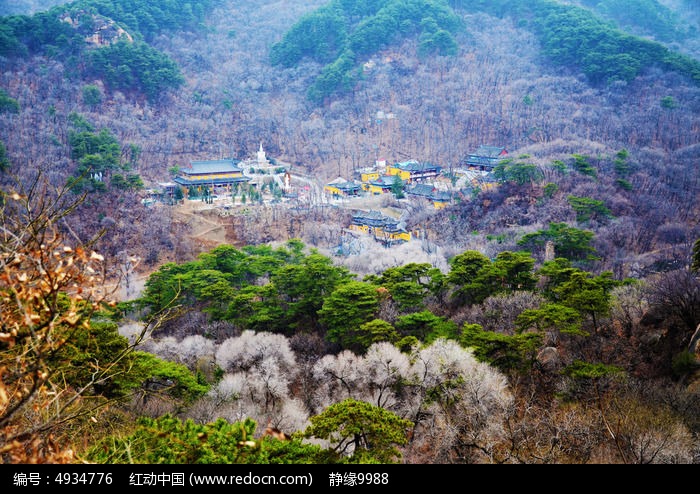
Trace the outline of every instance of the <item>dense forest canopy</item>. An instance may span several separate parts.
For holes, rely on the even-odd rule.
[[[32,2],[0,19],[0,192],[2,325],[0,344],[0,449],[3,462],[348,463],[696,463],[700,462],[698,407],[700,296],[700,167],[700,9],[694,0],[518,1],[444,0],[222,0],[200,1],[81,0],[74,2]],[[383,161],[439,165],[439,192],[451,193],[443,207],[409,194],[414,187],[394,178],[387,193],[350,198],[324,197],[323,186],[338,178],[346,180]],[[196,159],[239,162],[249,182],[224,191],[191,188],[163,201],[153,198]],[[358,209],[382,210],[411,236],[408,242],[390,247],[348,228]],[[483,145],[505,150],[490,174],[472,175],[468,157]],[[275,170],[290,171],[291,191],[273,178]],[[255,158],[263,145],[270,167]]]
[[[443,55],[456,54],[457,46],[452,34],[461,27],[461,21],[444,1],[391,0],[374,2],[350,2],[339,0],[330,3],[299,21],[285,36],[283,40],[272,46],[270,58],[273,66],[293,67],[305,57],[327,64],[309,91],[310,98],[317,102],[337,91],[352,89],[359,77],[357,64],[368,57],[404,38],[418,36],[420,40],[419,50],[425,56],[436,54]]]

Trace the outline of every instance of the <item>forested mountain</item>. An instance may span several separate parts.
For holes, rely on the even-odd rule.
[[[700,323],[700,8],[693,0],[502,0],[201,0],[80,0],[73,2],[32,2],[0,19],[0,180],[2,191],[2,329],[0,337],[0,451],[4,462],[135,462],[674,463],[700,462],[697,328]],[[313,192],[337,177],[347,179],[380,161],[438,164],[452,199],[443,209],[402,194],[400,188],[366,203],[391,214],[414,239],[390,248],[362,239],[346,228],[354,216],[348,201],[315,200]],[[268,156],[300,181],[285,200],[262,201],[262,190],[239,192],[239,208],[197,212],[190,201],[149,205],[149,190],[170,181],[193,160],[250,159],[263,143]],[[483,144],[507,150],[483,187],[459,180],[470,155]],[[116,282],[134,296],[109,303]],[[353,426],[364,441],[339,435],[343,425]],[[132,286],[139,275],[146,280],[142,293]]]
[[[407,36],[418,36],[418,54],[424,58],[432,55],[453,56],[457,54],[457,43],[452,35],[461,27],[459,19],[445,2],[428,1],[424,2],[390,1],[348,6],[339,1],[332,2],[306,17],[292,28],[282,41],[272,47],[272,64],[286,66],[296,65],[301,58],[308,57],[322,63],[328,63],[310,90],[310,99],[317,101],[339,90],[347,91],[359,78],[357,63],[367,57]],[[680,56],[657,44],[631,36],[608,25],[582,9],[549,1],[520,2],[510,0],[501,2],[453,2],[453,7],[505,17],[516,16],[520,25],[533,31],[541,42],[544,53],[554,65],[578,67],[594,85],[633,80],[642,70],[654,65],[678,71],[700,82],[700,65],[697,60]],[[655,21],[648,14],[658,13],[657,18],[666,12],[660,5],[650,1],[644,9],[635,2],[625,2],[636,9],[624,10],[624,1],[610,6],[603,3],[595,5],[596,11],[605,12],[624,23],[644,28],[639,20],[635,23],[630,20],[643,18],[648,21],[647,32],[653,25],[664,40],[659,23],[672,33],[677,32],[670,19],[664,24]]]

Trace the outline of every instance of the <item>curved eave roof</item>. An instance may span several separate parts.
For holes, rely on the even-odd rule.
[[[178,177],[174,179],[174,182],[181,185],[186,186],[210,185],[215,184],[229,184],[247,182],[251,180],[249,177],[242,176],[238,177],[219,178],[214,180],[210,179],[191,179],[183,177]]]

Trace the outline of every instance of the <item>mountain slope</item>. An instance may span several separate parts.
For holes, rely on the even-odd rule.
[[[213,0],[199,2],[193,6],[178,0],[160,0],[153,2],[137,0],[122,0],[106,1],[80,0],[64,6],[56,6],[48,11],[29,16],[24,15],[5,17],[0,20],[0,55],[7,57],[9,63],[16,63],[29,56],[43,55],[66,65],[71,76],[84,79],[99,78],[112,90],[135,91],[154,101],[162,92],[178,88],[184,82],[176,64],[149,44],[157,36],[173,30],[184,30],[197,25],[212,8]]]
[[[485,12],[502,17],[508,16],[518,20],[520,24],[531,28],[541,41],[544,55],[555,65],[579,67],[593,84],[608,84],[615,81],[630,81],[653,65],[684,74],[700,85],[700,62],[668,49],[661,44],[636,37],[607,25],[588,10],[547,0],[495,2],[449,2],[396,0],[372,3],[371,7],[348,9],[343,2],[335,0],[301,19],[271,50],[271,64],[292,67],[305,57],[326,65],[309,90],[309,97],[317,102],[335,93],[350,90],[360,77],[358,66],[369,57],[407,37],[419,38],[419,52],[423,56],[442,55],[455,56],[457,51],[454,33],[465,28],[456,13],[463,9],[472,12]],[[640,3],[616,1],[594,3],[595,13],[604,13],[617,19],[621,27],[635,27],[644,32],[654,31],[659,40],[680,41],[689,37],[689,32],[679,32],[680,24],[670,11],[652,0]]]
[[[178,91],[153,91],[150,100],[125,87],[105,85],[93,71],[82,82],[74,78],[74,65],[49,54],[46,46],[21,61],[3,59],[3,89],[20,104],[21,112],[0,114],[0,135],[14,170],[21,175],[37,168],[48,170],[56,182],[74,176],[81,166],[69,143],[69,115],[81,114],[97,133],[107,129],[122,148],[125,163],[136,149],[130,173],[139,173],[147,186],[171,179],[169,170],[193,159],[252,156],[262,140],[269,153],[322,183],[373,164],[378,158],[399,161],[414,158],[456,168],[481,144],[503,145],[515,157],[522,155],[549,173],[552,162],[570,160],[574,154],[587,155],[602,165],[598,191],[595,182],[560,184],[561,189],[575,196],[607,201],[620,221],[639,229],[641,241],[624,253],[622,264],[631,265],[649,253],[666,247],[666,229],[682,227],[685,235],[669,237],[680,243],[696,234],[697,198],[690,193],[699,181],[693,161],[698,144],[698,88],[688,78],[658,66],[630,71],[630,78],[607,83],[605,64],[598,85],[591,84],[579,64],[555,65],[547,54],[557,48],[535,32],[539,27],[528,3],[452,2],[461,27],[451,33],[458,45],[457,53],[425,57],[418,32],[365,55],[360,82],[321,105],[308,101],[308,92],[324,69],[325,61],[302,56],[291,68],[273,67],[269,58],[298,22],[328,8],[324,1],[286,3],[261,0],[221,2],[205,20],[206,30],[171,30],[167,36],[157,35],[164,26],[150,32],[150,48],[175,62],[184,79]],[[486,221],[475,221],[468,213],[471,203],[457,204],[444,217],[466,218],[468,222],[435,223],[435,237],[447,256],[477,240],[494,252],[505,245],[484,240],[506,236],[512,244],[522,235],[546,227],[548,222],[575,218],[563,192],[549,209],[513,210],[514,205],[492,200]],[[131,248],[156,263],[170,254],[187,257],[195,251],[170,230],[185,226],[165,217],[166,212],[138,211],[141,223],[158,226],[156,235],[146,233],[126,215],[134,213],[133,197],[113,190],[129,208],[109,209],[99,193],[90,196],[92,211],[80,217],[88,231],[109,224],[115,241],[104,239],[108,253]],[[327,249],[334,236],[321,233],[342,225],[324,223],[324,216],[304,220],[302,228],[289,228],[282,214],[272,236],[280,240],[291,231],[309,237]],[[632,173],[624,179],[636,188],[631,192],[620,188],[608,170],[622,148],[631,154]],[[255,231],[255,222],[240,221],[240,242],[269,238]],[[404,213],[411,224],[420,225],[432,215],[431,211],[409,210]],[[616,236],[609,225],[593,228],[602,244]],[[363,19],[356,13],[351,25],[359,26]],[[565,56],[586,57],[582,51]],[[478,236],[463,235],[476,228]],[[392,119],[376,118],[390,113]]]

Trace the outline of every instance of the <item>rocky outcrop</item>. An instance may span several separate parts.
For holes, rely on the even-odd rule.
[[[562,368],[562,363],[560,355],[558,350],[554,347],[545,347],[539,352],[537,356],[537,360],[542,366],[545,370],[552,372],[556,372]]]
[[[133,37],[125,30],[116,24],[114,20],[95,14],[88,13],[84,11],[80,11],[76,13],[66,13],[61,16],[61,21],[69,24],[78,31],[84,34],[86,43],[97,46],[107,46],[122,40],[133,42]]]

